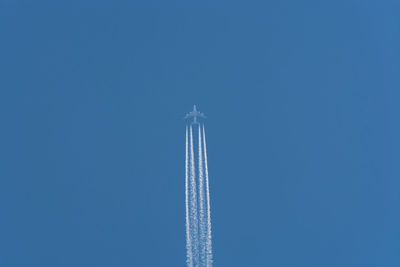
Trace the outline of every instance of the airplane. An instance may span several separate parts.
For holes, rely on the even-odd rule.
[[[199,124],[199,121],[198,123],[197,118],[201,118],[205,119],[207,117],[204,114],[199,111],[197,111],[196,105],[194,105],[193,109],[194,110],[190,112],[183,118],[186,119],[193,118],[193,122],[190,124]]]

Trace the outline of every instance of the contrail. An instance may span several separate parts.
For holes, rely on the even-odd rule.
[[[189,213],[189,188],[188,190],[189,184],[188,178],[189,176],[189,166],[188,159],[189,161],[188,148],[188,128],[186,125],[186,147],[185,168],[185,198],[186,218],[186,237],[187,257],[187,263],[188,267],[192,267],[193,265],[192,247],[191,240],[190,228]]]
[[[192,111],[188,113],[185,117],[188,121],[186,127],[186,147],[185,170],[185,185],[186,231],[187,267],[212,267],[213,261],[211,223],[210,200],[209,180],[205,131],[205,127],[203,121],[206,117],[203,113],[197,110],[195,105]],[[198,129],[198,136],[195,134]]]
[[[192,233],[191,237],[193,242],[193,247],[192,245],[193,250],[194,262],[195,266],[197,267],[199,262],[199,252],[198,221],[197,198],[196,194],[197,188],[196,190],[195,171],[195,164],[193,142],[193,133],[192,126],[190,126],[190,191],[191,199],[190,197],[191,207],[191,214],[190,219],[192,223],[191,232]]]
[[[207,267],[211,267],[212,265],[213,260],[212,247],[212,242],[211,221],[210,202],[209,181],[208,171],[207,156],[206,144],[205,129],[203,124],[203,135],[204,155],[205,174],[206,180],[206,190],[207,210],[207,237],[206,241],[207,261]]]
[[[205,209],[204,188],[203,163],[202,144],[202,142],[201,125],[199,123],[198,128],[198,161],[199,183],[199,202],[200,230],[200,258],[203,266],[204,265],[205,265],[207,261],[206,260],[207,256],[206,255],[206,234],[207,236],[206,229]]]

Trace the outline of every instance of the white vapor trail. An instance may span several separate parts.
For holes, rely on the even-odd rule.
[[[191,197],[190,199],[191,205],[190,218],[192,223],[191,232],[192,245],[194,261],[194,265],[197,267],[199,262],[199,249],[198,222],[197,199],[196,191],[197,191],[196,187],[195,172],[195,164],[193,142],[193,133],[192,126],[190,126],[190,193]]]
[[[188,190],[189,184],[189,180],[188,182],[189,176],[189,166],[188,159],[189,161],[188,148],[188,128],[186,125],[186,147],[185,168],[185,199],[186,219],[186,236],[187,256],[187,263],[188,267],[192,267],[193,265],[192,245],[191,242],[190,226],[189,215],[189,188]]]
[[[206,145],[205,129],[203,124],[203,135],[204,155],[204,159],[206,183],[206,191],[207,211],[207,236],[206,243],[207,261],[206,265],[207,267],[211,267],[212,265],[213,260],[212,247],[212,241],[211,222],[210,201],[209,179],[208,172],[207,154]]]
[[[187,257],[186,261],[188,267],[212,267],[213,262],[211,224],[210,199],[209,180],[205,131],[204,125],[198,123],[186,126],[185,175],[185,198],[186,220],[186,251]],[[197,129],[193,130],[193,127],[198,127],[198,136],[195,137]],[[198,143],[194,144],[197,138]],[[195,159],[195,153],[198,156]]]
[[[200,230],[200,259],[202,263],[202,265],[205,265],[207,261],[206,260],[207,256],[206,251],[206,234],[207,236],[206,229],[205,209],[204,188],[204,184],[203,165],[202,142],[201,126],[199,123],[198,128],[198,158],[199,188],[199,206],[200,226],[199,224]]]

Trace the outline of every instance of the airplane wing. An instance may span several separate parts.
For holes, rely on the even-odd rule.
[[[188,113],[184,118],[185,119],[192,117],[193,117],[193,116],[192,112]]]

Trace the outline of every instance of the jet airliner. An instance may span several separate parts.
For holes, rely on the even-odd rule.
[[[197,118],[201,118],[205,119],[206,117],[202,112],[198,111],[197,110],[196,105],[194,105],[193,109],[194,110],[190,112],[183,118],[186,119],[193,118],[193,122],[190,124],[198,124]]]

